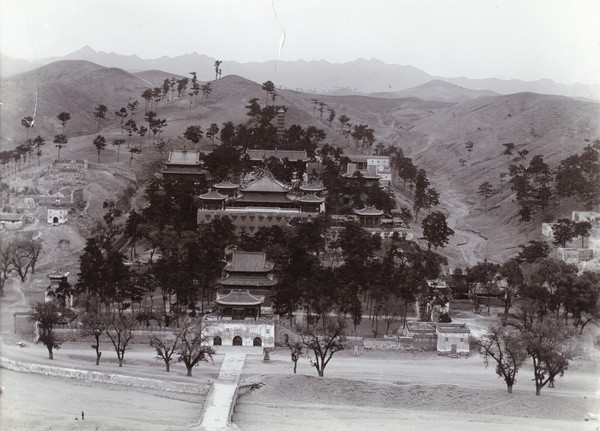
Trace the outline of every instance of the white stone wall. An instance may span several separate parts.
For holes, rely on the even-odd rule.
[[[589,211],[573,211],[572,214],[572,220],[576,222],[585,221],[589,221],[593,223],[596,222],[600,221],[600,213]]]
[[[222,346],[232,346],[234,337],[239,336],[242,338],[242,347],[253,347],[255,337],[260,337],[262,347],[270,348],[275,347],[275,326],[272,320],[224,320],[210,320],[204,321],[205,334],[209,337],[205,345],[213,345],[214,337],[219,336],[222,340]]]
[[[372,156],[367,159],[367,165],[373,165],[378,167],[378,169],[383,168],[389,168],[390,166],[390,161],[389,157],[385,156]]]

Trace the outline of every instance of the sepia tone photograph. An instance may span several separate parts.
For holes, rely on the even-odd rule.
[[[104,0],[0,0],[0,430],[221,431],[481,430],[596,431],[600,429],[600,5],[596,0],[379,0]]]

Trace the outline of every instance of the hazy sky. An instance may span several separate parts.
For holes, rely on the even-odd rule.
[[[447,77],[540,79],[549,78],[562,83],[600,83],[600,0],[220,0],[0,0],[0,53],[14,57],[31,59],[65,55],[88,45],[96,50],[152,58],[196,52],[220,59],[242,62],[276,60],[326,60],[332,62],[346,62],[361,58],[376,58],[385,62],[415,66],[430,74]],[[280,52],[283,31],[286,38]]]

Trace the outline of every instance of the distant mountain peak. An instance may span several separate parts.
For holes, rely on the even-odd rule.
[[[416,88],[430,88],[434,87],[453,88],[457,89],[464,88],[460,86],[440,79],[433,79],[425,83],[420,85]]]
[[[77,54],[94,54],[99,53],[96,51],[88,45],[85,45],[85,46],[78,50],[68,55]]]

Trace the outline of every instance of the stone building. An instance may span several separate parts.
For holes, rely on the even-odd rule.
[[[60,202],[60,199],[57,199],[55,205],[48,206],[47,211],[47,223],[55,225],[63,224],[68,222],[69,207],[67,205]]]
[[[204,344],[218,346],[231,346],[271,348],[275,346],[275,323],[273,318],[263,316],[263,312],[270,311],[270,308],[264,308],[265,296],[257,293],[271,290],[266,285],[274,282],[265,275],[265,267],[269,272],[272,268],[264,261],[264,253],[239,253],[234,255],[231,263],[225,271],[226,276],[218,282],[223,286],[236,286],[245,285],[249,289],[232,289],[225,293],[217,293],[217,298],[215,302],[216,314],[205,316],[203,322],[207,339]]]
[[[214,316],[205,316],[203,322],[206,338],[205,345],[220,346],[231,346],[252,347],[273,348],[275,345],[275,325],[273,319],[263,318],[255,320],[233,320],[230,318],[218,318]]]
[[[413,347],[425,350],[436,350],[439,355],[468,355],[470,351],[469,336],[470,338],[470,330],[466,324],[460,323],[408,322],[404,331],[404,336],[413,338]]]
[[[362,172],[363,176],[374,177],[376,176],[382,182],[391,183],[392,177],[390,163],[390,159],[388,156],[368,155],[346,155],[350,160],[348,166],[347,175],[352,175],[356,171]]]
[[[452,323],[436,323],[437,349],[438,354],[444,354],[459,355],[464,354],[468,355],[470,351],[470,346],[469,341],[470,331],[466,324]]]

